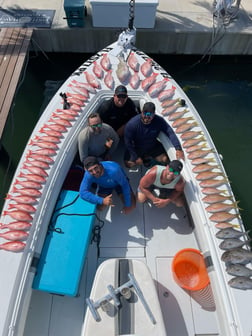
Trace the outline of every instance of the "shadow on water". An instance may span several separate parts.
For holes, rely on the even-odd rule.
[[[251,120],[252,100],[252,62],[248,58],[236,57],[209,57],[202,60],[202,56],[156,55],[149,55],[167,70],[184,90],[197,109],[215,143],[219,153],[224,157],[223,163],[232,186],[236,199],[240,201],[239,205],[243,210],[241,214],[246,227],[252,229],[251,218],[252,217],[250,189],[252,180],[249,170],[252,164],[251,154],[252,150],[251,133],[252,124]],[[48,54],[48,58],[40,54],[34,58],[31,54],[23,83],[16,97],[15,103],[10,114],[3,134],[2,143],[4,148],[1,152],[0,177],[0,208],[2,207],[10,182],[23,150],[35,125],[45,101],[45,83],[65,80],[73,71],[91,55],[85,54]]]

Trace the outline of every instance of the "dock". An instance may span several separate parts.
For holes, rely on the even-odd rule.
[[[26,28],[2,28],[0,32],[0,41],[1,45],[0,54],[0,139],[1,139],[4,128],[15,94],[17,86],[21,76],[23,67],[27,54],[32,33],[32,29]]]

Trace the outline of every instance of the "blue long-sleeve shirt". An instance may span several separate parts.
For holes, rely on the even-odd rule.
[[[131,190],[129,182],[121,166],[115,162],[109,161],[103,161],[99,163],[104,167],[104,172],[102,176],[98,178],[96,178],[87,171],[85,172],[84,177],[81,183],[80,188],[80,197],[85,200],[91,203],[96,204],[103,204],[103,198],[91,192],[91,187],[94,182],[99,186],[105,188],[109,188],[113,189],[119,185],[121,186],[124,198],[125,206],[130,208],[131,204]]]
[[[137,115],[130,120],[126,125],[124,133],[124,139],[126,147],[130,153],[130,160],[135,161],[140,155],[145,153],[148,154],[148,152],[154,148],[157,141],[157,137],[161,131],[168,136],[173,145],[177,149],[181,149],[180,143],[176,135],[172,129],[168,124],[161,116],[155,115],[153,119],[150,124],[144,124],[141,120],[141,115]]]

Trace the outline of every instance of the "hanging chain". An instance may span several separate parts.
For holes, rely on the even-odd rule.
[[[133,28],[134,17],[135,5],[135,0],[130,0],[129,5],[129,22],[128,27],[131,31]]]

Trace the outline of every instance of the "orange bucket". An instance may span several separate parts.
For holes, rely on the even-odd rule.
[[[200,290],[206,287],[210,282],[207,271],[202,253],[198,250],[189,248],[178,251],[174,257],[172,264],[172,270],[174,279],[177,283],[181,287],[188,290],[195,291]]]

